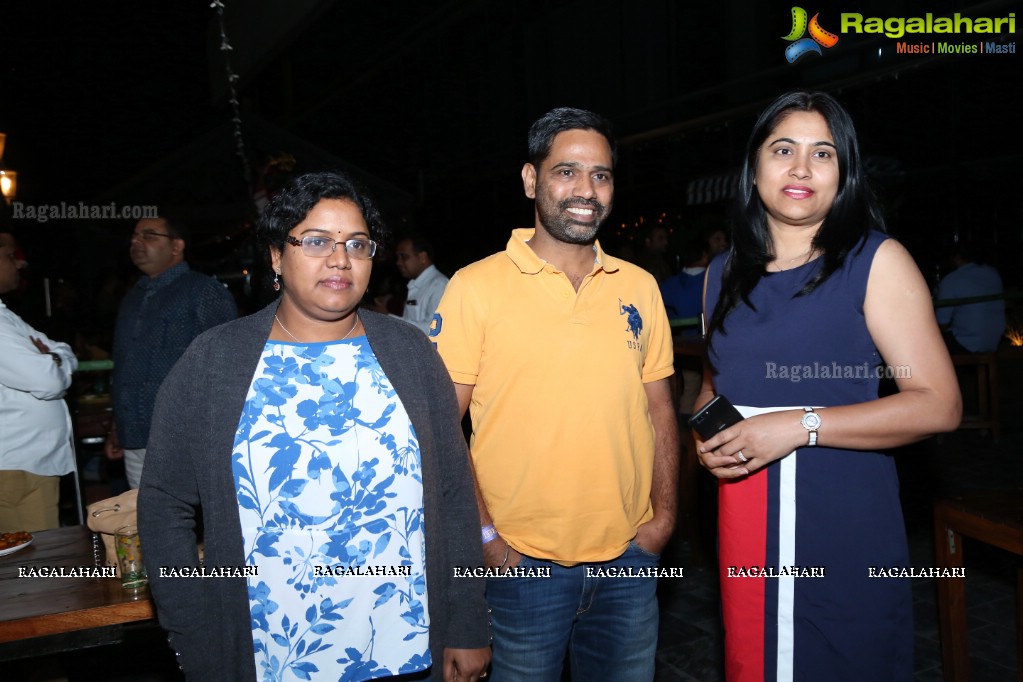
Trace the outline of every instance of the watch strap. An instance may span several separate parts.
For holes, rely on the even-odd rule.
[[[808,431],[808,440],[807,447],[814,447],[817,445],[819,424],[820,424],[820,417],[815,411],[813,407],[808,407],[804,406],[803,409],[805,414],[801,421],[801,425]],[[807,424],[807,416],[813,414],[816,418],[817,426],[812,427]]]

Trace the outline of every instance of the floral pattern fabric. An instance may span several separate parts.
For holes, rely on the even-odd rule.
[[[408,416],[365,338],[307,345],[268,341],[249,390],[236,435],[232,463],[247,563],[259,572],[248,580],[256,669],[262,680],[363,680],[424,670],[430,666],[422,482],[418,442]]]

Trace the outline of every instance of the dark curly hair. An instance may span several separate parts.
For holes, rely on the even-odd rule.
[[[292,229],[304,220],[308,214],[322,199],[348,199],[357,206],[370,231],[371,238],[382,246],[389,238],[390,234],[379,212],[367,191],[344,173],[334,171],[309,173],[297,177],[280,193],[274,197],[264,210],[258,221],[256,230],[260,249],[269,258],[270,249],[282,251],[286,243],[285,239]]]

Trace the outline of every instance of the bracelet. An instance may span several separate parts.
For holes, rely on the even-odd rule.
[[[496,539],[497,535],[498,535],[495,527],[492,523],[482,527],[482,544],[486,544]]]
[[[503,560],[498,569],[504,568],[508,560],[510,552],[510,545],[506,544],[506,549]]]

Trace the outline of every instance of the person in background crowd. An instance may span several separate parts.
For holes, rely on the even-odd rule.
[[[482,541],[487,566],[501,573],[516,567],[535,574],[488,578],[487,593],[493,628],[493,675],[498,682],[558,682],[568,655],[573,680],[635,682],[653,679],[658,622],[656,567],[675,524],[679,436],[668,378],[674,373],[671,333],[655,279],[643,269],[605,254],[595,236],[611,211],[614,195],[614,144],[608,120],[586,110],[559,108],[536,120],[529,132],[529,161],[522,169],[524,192],[535,204],[534,228],[514,230],[505,251],[461,269],[449,282],[431,334],[455,384],[461,411],[471,407],[472,433],[471,451],[476,477]],[[595,569],[642,569],[643,577],[599,577]]]
[[[424,333],[429,333],[434,314],[449,279],[439,271],[433,263],[433,245],[421,235],[408,235],[399,241],[395,251],[395,258],[397,267],[402,276],[409,280],[407,295],[401,318],[419,327]]]
[[[712,258],[718,254],[724,252],[729,248],[730,244],[728,233],[724,228],[716,227],[709,230],[706,234],[706,243],[709,255]]]
[[[708,250],[702,236],[697,234],[690,234],[683,242],[682,254],[683,266],[681,270],[663,283],[660,288],[666,309],[670,319],[700,318],[703,308],[703,291],[706,267],[709,261]],[[678,403],[680,416],[687,417],[692,414],[694,402],[702,384],[702,372],[701,363],[698,358],[687,357],[676,369],[682,383]],[[682,328],[679,335],[696,340],[701,334],[701,326],[697,324]]]
[[[704,276],[709,259],[709,253],[705,243],[699,235],[689,235],[683,240],[682,251],[682,268],[674,275],[661,284],[660,288],[666,309],[670,319],[698,317],[702,311],[702,303]]]
[[[956,428],[962,410],[954,372],[935,321],[927,284],[906,249],[884,234],[883,217],[865,182],[855,130],[847,112],[828,94],[794,91],[777,98],[760,116],[749,139],[740,183],[731,249],[711,262],[707,274],[708,368],[695,409],[724,394],[747,417],[697,445],[702,464],[719,480],[719,554],[728,682],[761,682],[766,679],[905,682],[913,679],[913,605],[909,578],[872,579],[870,566],[910,567],[895,462],[883,451]],[[898,393],[878,399],[879,381],[888,366],[894,369]]]
[[[189,236],[183,224],[165,217],[139,219],[131,238],[130,258],[143,274],[121,303],[116,323],[113,349],[114,371],[112,379],[113,422],[104,450],[109,459],[123,458],[129,487],[138,488],[145,456],[154,402],[161,383],[192,340],[202,332],[237,317],[235,302],[227,289],[213,278],[191,270],[183,258]]]
[[[937,320],[942,329],[951,353],[986,353],[996,351],[1006,328],[1005,302],[1001,297],[994,300],[936,307]],[[943,278],[939,284],[936,294],[937,301],[986,296],[1001,296],[1004,292],[1001,279],[995,267],[978,262],[975,248],[965,244],[958,244],[951,258],[955,269]]]
[[[642,245],[635,262],[641,267],[653,275],[658,284],[663,283],[671,274],[674,268],[668,261],[669,231],[665,226],[659,224],[645,225],[638,235],[638,240]]]
[[[0,532],[37,531],[59,527],[59,477],[75,470],[71,440],[71,419],[63,399],[78,363],[69,345],[51,339],[27,324],[0,301]],[[20,265],[15,256],[16,244],[12,234],[0,232],[0,296],[18,289]]]

